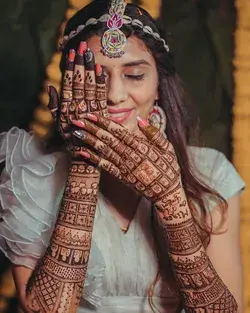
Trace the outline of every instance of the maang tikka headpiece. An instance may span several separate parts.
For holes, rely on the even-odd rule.
[[[104,33],[102,37],[102,45],[103,49],[102,52],[109,57],[120,57],[124,53],[124,49],[126,45],[126,37],[124,33],[120,29],[123,24],[123,18],[125,10],[127,3],[123,0],[112,0],[110,4],[109,15],[110,15],[107,21],[107,25],[108,29]]]
[[[140,20],[140,16],[142,15],[141,11],[137,8],[138,12],[138,18],[132,19],[130,16],[124,15],[127,4],[124,0],[111,0],[110,3],[109,12],[100,16],[99,18],[90,17],[85,23],[78,26],[77,29],[73,30],[67,35],[64,36],[60,44],[60,50],[63,50],[68,41],[76,36],[83,31],[86,27],[90,27],[99,23],[106,23],[108,29],[104,33],[101,40],[102,46],[102,52],[106,55],[111,58],[115,57],[119,57],[123,55],[126,44],[127,39],[125,34],[121,30],[122,25],[130,25],[134,27],[140,28],[143,32],[151,36],[156,40],[161,42],[166,51],[169,52],[169,48],[164,39],[160,35],[157,29],[152,25],[146,25]]]

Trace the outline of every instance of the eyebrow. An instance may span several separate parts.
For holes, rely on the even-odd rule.
[[[151,66],[151,64],[144,59],[139,59],[141,60],[137,60],[129,62],[122,64],[122,67],[131,67],[135,66],[144,65]],[[106,68],[108,67],[103,65],[103,68],[106,69],[108,69]]]
[[[146,65],[151,66],[149,62],[148,63],[145,59],[141,59],[139,60],[133,61],[126,63],[122,64],[123,67],[129,67],[141,65]]]

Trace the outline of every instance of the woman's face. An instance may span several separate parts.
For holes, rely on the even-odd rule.
[[[153,106],[156,99],[158,99],[158,76],[154,59],[147,49],[143,42],[133,35],[127,39],[127,45],[124,51],[125,53],[119,58],[110,58],[102,54],[101,39],[99,36],[93,36],[87,40],[88,47],[94,52],[96,62],[103,66],[107,75],[108,99],[108,106],[109,118],[116,122],[124,126],[132,132],[138,130],[136,116],[147,118],[149,113]]]

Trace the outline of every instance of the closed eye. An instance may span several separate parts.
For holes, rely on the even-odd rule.
[[[140,74],[142,75],[125,75],[126,78],[137,81],[140,81],[144,79],[145,74]]]

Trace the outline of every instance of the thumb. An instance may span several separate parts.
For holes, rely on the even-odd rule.
[[[49,96],[49,100],[48,107],[55,122],[57,122],[59,109],[59,98],[58,93],[55,87],[51,85],[48,85],[47,87],[47,91]]]
[[[163,133],[157,128],[148,122],[147,119],[142,118],[139,116],[137,116],[137,120],[139,128],[144,135],[145,135],[147,139],[153,143],[159,148],[164,150],[168,148],[169,144],[169,142],[166,137],[165,133]]]

